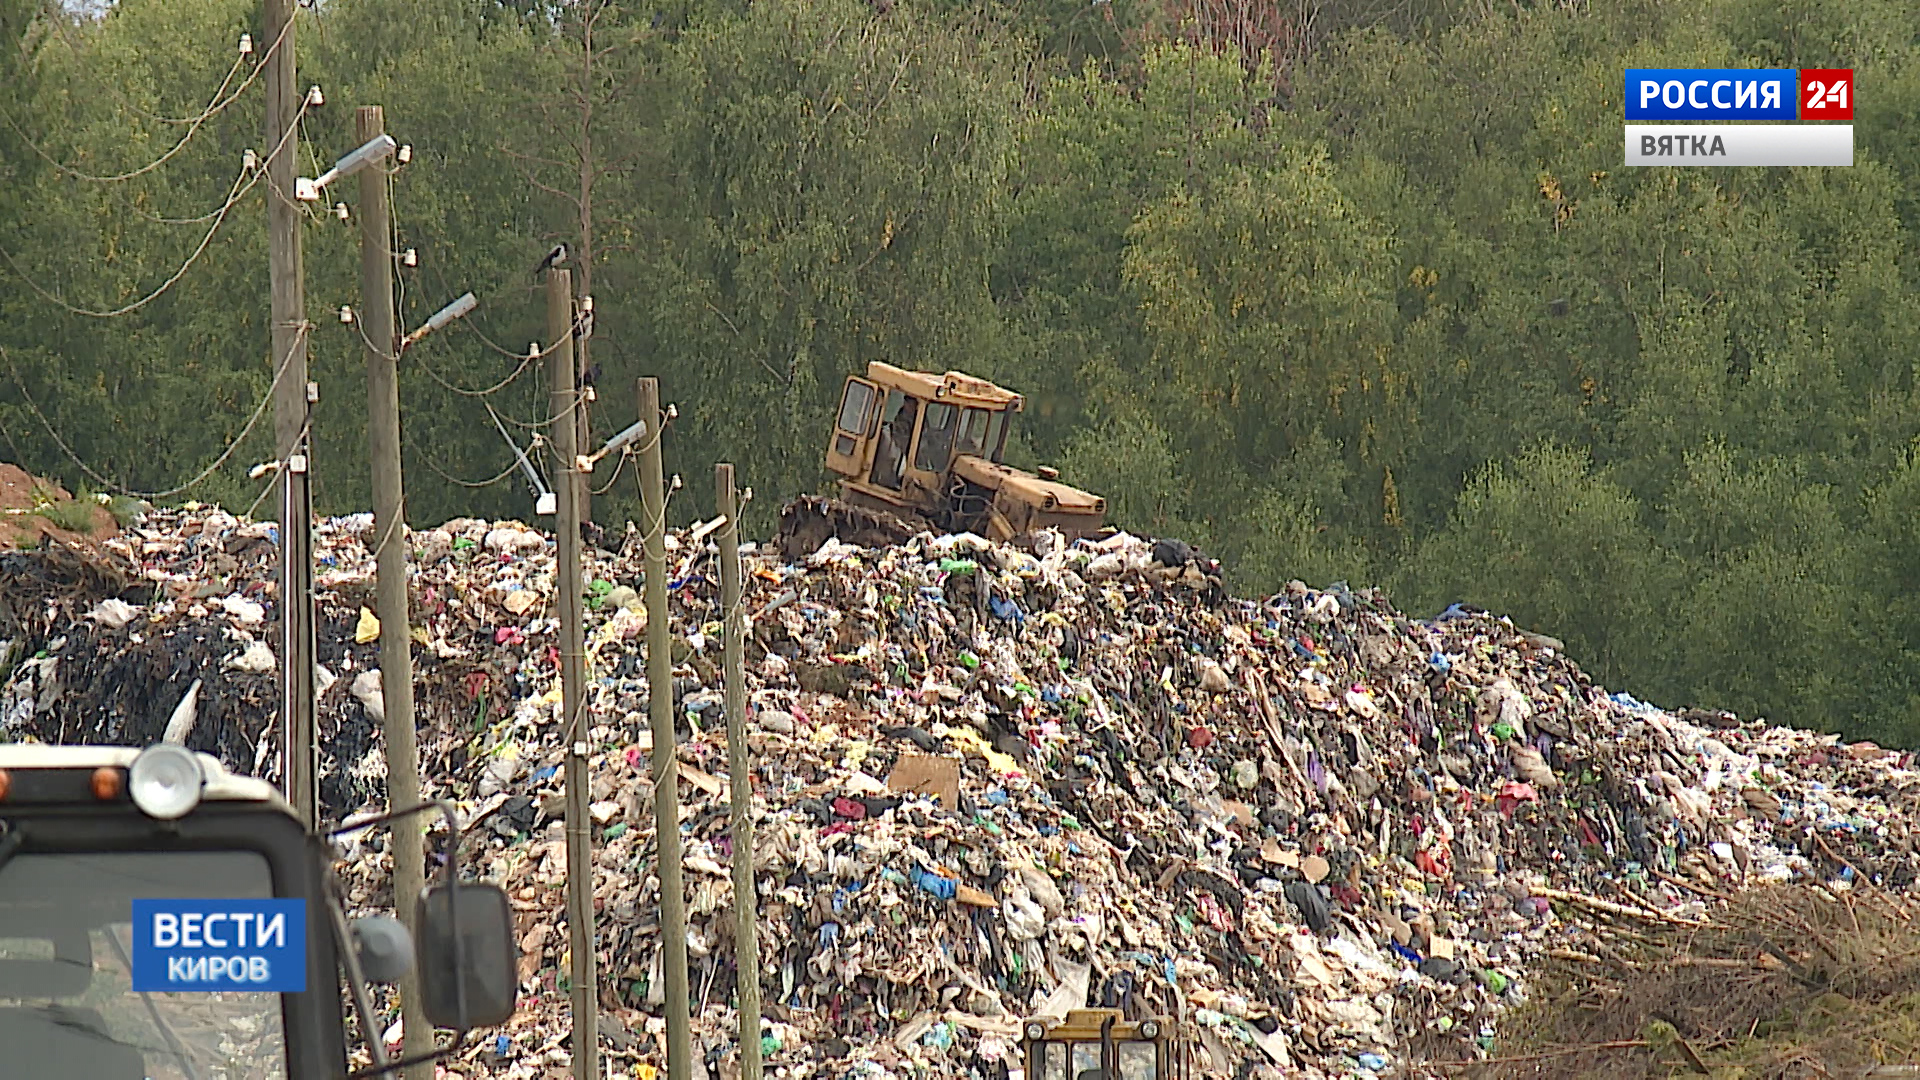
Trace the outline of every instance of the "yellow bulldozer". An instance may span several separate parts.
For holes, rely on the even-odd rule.
[[[902,542],[923,531],[971,532],[996,541],[1014,540],[1050,526],[1070,538],[1102,529],[1105,499],[1059,481],[1057,470],[1042,468],[1037,475],[1003,464],[1002,458],[1015,415],[1023,409],[1023,397],[985,380],[950,371],[943,375],[906,370],[876,361],[846,381],[825,457],[826,468],[840,477],[840,497],[802,496],[783,507],[780,542],[788,559],[813,553],[830,537],[871,547]]]

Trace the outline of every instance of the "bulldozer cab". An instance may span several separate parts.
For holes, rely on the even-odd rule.
[[[955,372],[939,375],[908,371],[873,361],[865,375],[847,378],[827,459],[828,468],[858,486],[870,486],[890,492],[904,492],[910,481],[935,496],[946,488],[945,479],[955,458],[969,455],[997,463],[1003,454],[1013,415],[1022,409],[1022,398],[991,383]]]
[[[1026,1080],[1188,1080],[1187,1058],[1175,1036],[1176,1023],[1163,1017],[1127,1022],[1119,1009],[1083,1009],[1070,1011],[1064,1021],[1029,1019],[1024,1026],[1024,1065]]]

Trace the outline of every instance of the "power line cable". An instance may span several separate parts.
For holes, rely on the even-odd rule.
[[[398,363],[398,356],[376,345],[366,333],[357,312],[351,321],[364,345],[376,355],[389,362]]]
[[[239,518],[243,520],[253,520],[253,515],[264,500],[280,485],[280,479],[276,474],[267,484]]]
[[[25,271],[5,248],[0,248],[0,257],[36,294],[73,314],[100,319],[120,317],[138,310],[159,297],[181,280],[210,246],[230,212],[268,172],[263,166],[254,171],[254,175],[230,195],[226,203],[218,212],[213,224],[197,246],[178,270],[150,293],[135,301],[114,310],[93,310],[79,307],[43,287]],[[275,155],[297,128],[299,116],[305,113],[307,106],[304,100],[294,122],[273,150]]]
[[[194,217],[170,217],[152,212],[139,205],[134,198],[121,193],[120,198],[127,210],[145,220],[159,224],[173,226],[203,224],[217,216],[224,205]],[[108,78],[102,81],[114,96],[128,111],[153,122],[165,124],[188,124],[200,122],[206,116],[181,118],[163,117],[135,105],[120,88],[116,80]],[[72,28],[63,11],[55,9],[43,9],[42,15],[44,20],[53,24],[62,40],[77,58],[89,64],[94,60],[72,39]],[[108,190],[121,191],[117,186]]]
[[[33,152],[63,174],[78,180],[95,183],[117,183],[136,178],[157,169],[182,151],[204,124],[239,99],[267,67],[267,61],[280,46],[293,25],[293,20],[289,19],[279,35],[253,70],[231,96],[222,97],[234,76],[245,62],[247,54],[240,54],[217,89],[212,101],[200,115],[188,121],[188,129],[174,145],[148,164],[128,172],[114,175],[94,175],[82,172],[56,159],[31,139],[9,112],[0,109],[0,115]]]
[[[435,382],[445,389],[460,395],[475,398],[484,398],[502,390],[515,381],[531,364],[552,352],[557,344],[535,352],[529,352],[515,370],[498,382],[486,388],[476,390],[455,385],[444,378],[422,360],[415,358],[416,365]]]
[[[277,474],[278,469],[273,477],[249,506],[246,512],[239,517],[250,521],[254,513],[265,499],[270,494],[280,485],[281,479]],[[303,426],[293,442],[294,446],[304,446],[311,431],[313,415],[311,404],[306,410]],[[274,463],[279,466],[284,463]]]
[[[614,472],[605,485],[590,490],[595,497],[604,495],[611,490],[619,478],[633,452],[631,447],[623,448],[620,455]]]
[[[225,208],[224,202],[212,210],[194,217],[180,218],[171,218],[144,210],[130,200],[124,200],[127,209],[143,219],[162,225],[177,226],[203,224],[212,220],[223,212]]]
[[[509,477],[519,466],[517,458],[498,474],[487,480],[478,482],[468,481],[452,475],[435,461],[432,457],[421,450],[420,457],[432,471],[438,474],[441,478],[464,488],[479,489],[490,487]]]
[[[517,366],[504,378],[492,385],[478,389],[460,386],[443,376],[424,360],[414,356],[414,361],[431,380],[447,391],[470,398],[485,398],[502,390],[515,381],[536,361],[548,356],[564,342],[558,341],[545,346],[537,346],[525,353],[514,352],[497,345],[467,319],[461,319],[460,325],[474,331],[481,340],[500,353],[519,360]],[[395,312],[404,318],[405,276],[399,262],[399,245],[396,201],[393,191],[393,178],[398,170],[385,170],[390,223],[389,256],[395,262],[393,276],[400,292],[395,305]],[[378,354],[397,360],[373,344],[361,328],[361,339]],[[521,427],[544,427],[551,423],[532,425],[511,421]],[[578,330],[580,323],[578,319],[569,331],[570,335]]]
[[[56,32],[75,57],[85,63],[92,64],[97,60],[74,40],[72,22],[67,11],[57,2],[42,7],[41,14],[42,19],[56,28]],[[175,125],[194,123],[197,118],[189,117],[179,118],[163,117],[133,103],[121,89],[116,81],[110,78],[103,81],[117,100],[131,112],[145,119],[164,124]]]
[[[585,399],[585,390],[575,391],[575,401],[568,406],[568,411],[557,414],[543,421],[535,422],[528,422],[520,421],[513,417],[497,413],[495,414],[507,423],[523,429],[539,431],[551,427],[570,414],[572,409]]]
[[[246,439],[272,402],[275,390],[286,372],[288,363],[294,350],[289,350],[287,359],[283,359],[266,393],[240,431],[213,462],[187,482],[166,490],[147,492],[131,489],[103,476],[69,447],[35,401],[5,348],[0,346],[0,360],[4,360],[27,405],[62,452],[93,481],[118,494],[150,500],[165,499],[185,492],[203,482],[227,462]],[[304,337],[311,324],[301,324],[300,335]]]
[[[483,389],[474,389],[457,386],[443,377],[424,361],[416,358],[415,362],[432,380],[447,390],[466,397],[483,398],[498,392],[512,383],[536,361],[549,355],[565,341],[557,341],[524,354],[518,354],[500,350],[507,355],[519,357],[521,362],[513,371],[497,383]],[[569,339],[580,328],[581,320],[577,319],[569,331]],[[546,426],[545,424],[529,425],[521,423],[522,427]]]
[[[83,308],[73,304],[42,286],[25,270],[5,248],[0,248],[0,256],[33,292],[71,313],[92,318],[106,319],[120,317],[138,310],[163,294],[185,276],[209,246],[230,212],[252,188],[264,170],[247,182],[231,195],[218,212],[213,223],[200,242],[179,269],[151,292],[135,301],[116,309],[102,310]]]
[[[156,170],[183,150],[205,121],[223,109],[238,97],[220,101],[218,95],[224,92],[227,84],[244,61],[244,56],[237,60],[216,93],[216,101],[187,131],[181,139],[155,159],[143,166],[125,173],[110,175],[94,175],[80,171],[54,157],[31,138],[9,112],[0,109],[0,116],[27,147],[61,174],[80,181],[105,184],[125,182]],[[251,78],[241,87],[242,92],[252,82]]]
[[[397,218],[397,202],[394,191],[394,180],[397,170],[380,169],[377,163],[374,168],[379,169],[384,178],[384,188],[388,206],[389,230],[388,257],[392,265],[391,278],[396,285],[398,294],[394,305],[398,322],[404,326],[406,322],[406,269],[401,263],[399,255],[399,224]]]
[[[481,319],[476,315],[461,320],[459,326],[463,329],[472,333],[485,345],[498,354],[518,360],[525,360],[529,361],[540,358],[558,344],[541,349],[532,356],[525,352],[508,348],[499,344],[480,327]],[[443,291],[451,291],[444,276],[439,271],[436,263],[428,267]]]
[[[471,320],[463,320],[463,327],[472,332],[488,347],[502,355],[515,358],[527,357],[527,354],[500,345],[487,335]],[[529,359],[537,359],[546,354],[554,346],[549,346]]]

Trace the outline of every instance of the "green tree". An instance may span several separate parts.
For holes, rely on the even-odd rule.
[[[1445,529],[1426,538],[1405,574],[1407,599],[1436,608],[1457,600],[1511,615],[1519,625],[1558,636],[1603,678],[1650,671],[1663,646],[1662,620],[1679,582],[1672,559],[1658,546],[1640,501],[1578,451],[1547,445],[1526,452],[1510,467],[1490,464],[1462,493]],[[1633,680],[1627,685],[1650,696],[1672,692],[1671,685]]]
[[[986,287],[989,261],[1001,236],[999,207],[1015,151],[1014,43],[961,31],[905,4],[878,18],[865,2],[757,3],[743,13],[696,21],[678,43],[674,106],[663,136],[676,170],[652,197],[650,221],[639,245],[654,253],[634,286],[649,302],[640,310],[636,352],[651,359],[681,417],[672,439],[695,501],[704,506],[708,459],[733,458],[763,494],[820,488],[820,452],[843,377],[875,359],[938,370],[961,366],[989,378],[1002,374],[1010,353]],[[762,503],[759,521],[770,521],[773,505]]]

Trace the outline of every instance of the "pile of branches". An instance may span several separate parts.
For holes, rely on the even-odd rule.
[[[1579,928],[1578,947],[1554,949],[1538,997],[1507,1024],[1503,1055],[1467,1067],[1473,1072],[1529,1080],[1625,1080],[1693,1074],[1756,1080],[1911,1075],[1920,1056],[1920,942],[1909,901],[1869,886],[1855,891],[1800,883],[1719,898],[1702,918],[1566,896],[1565,911]]]
[[[137,568],[120,558],[100,550],[77,545],[48,536],[37,550],[0,552],[0,638],[22,638],[36,649],[55,631],[104,598],[123,595],[138,578]]]

